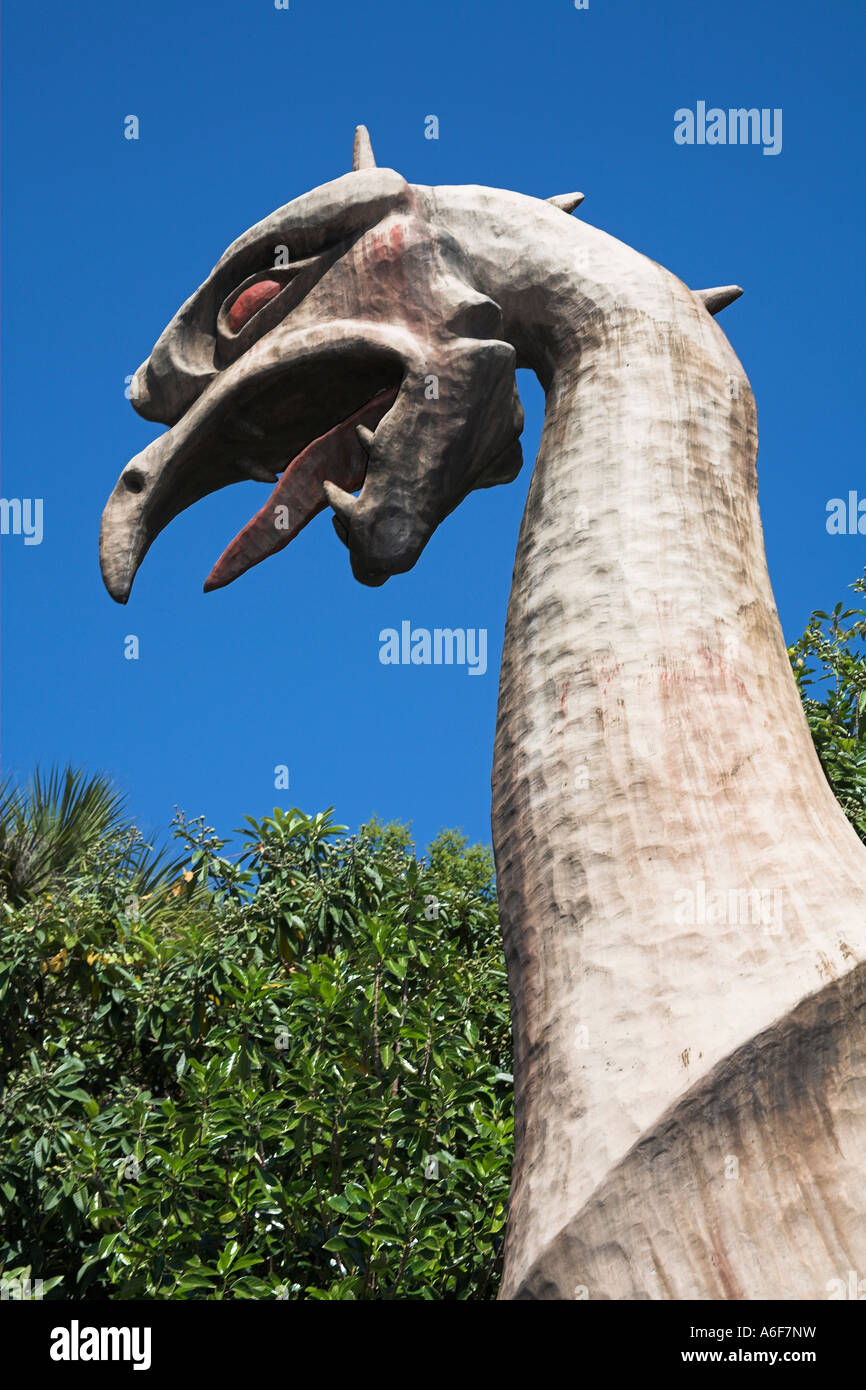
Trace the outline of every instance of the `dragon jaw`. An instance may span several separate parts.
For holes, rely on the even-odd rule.
[[[175,515],[212,491],[251,477],[276,484],[268,502],[232,541],[207,578],[206,590],[221,587],[283,547],[323,508],[332,506],[336,532],[347,546],[356,579],[374,585],[413,566],[435,528],[472,488],[514,478],[522,463],[519,439],[523,418],[514,378],[516,351],[503,337],[499,306],[471,288],[459,248],[425,219],[413,188],[392,170],[363,167],[296,200],[247,232],[229,248],[202,286],[179,310],[134,378],[130,399],[140,414],[170,426],[124,468],[103,512],[99,554],[105,586],[118,602],[127,602],[136,572],[153,540]]]

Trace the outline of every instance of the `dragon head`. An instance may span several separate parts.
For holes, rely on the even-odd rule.
[[[472,288],[464,255],[454,239],[427,220],[416,190],[393,170],[376,168],[366,129],[356,131],[353,172],[298,198],[250,229],[228,248],[204,283],[180,308],[133,379],[130,395],[138,414],[170,427],[125,466],[103,512],[100,545],[102,575],[112,598],[126,603],[138,567],[154,538],[179,512],[218,488],[251,477],[274,485],[268,501],[225,550],[204,585],[218,589],[287,544],[318,512],[331,505],[336,532],[349,549],[353,573],[364,584],[375,585],[413,566],[434,530],[471,490],[514,479],[522,463],[519,437],[524,420],[515,382],[516,350],[502,338],[502,314],[496,302]]]

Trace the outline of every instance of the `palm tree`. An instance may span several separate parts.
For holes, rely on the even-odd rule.
[[[95,856],[110,854],[119,874],[136,880],[136,887],[145,894],[177,869],[177,865],[166,865],[163,853],[146,844],[140,832],[127,818],[123,797],[104,774],[88,775],[69,766],[64,770],[52,769],[46,777],[37,768],[26,791],[5,783],[0,788],[0,894],[17,907],[59,881],[75,875]]]

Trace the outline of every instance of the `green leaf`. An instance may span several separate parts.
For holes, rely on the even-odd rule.
[[[217,1261],[217,1269],[218,1273],[223,1274],[227,1273],[231,1268],[240,1250],[240,1243],[236,1240],[232,1240],[225,1248],[220,1255]]]

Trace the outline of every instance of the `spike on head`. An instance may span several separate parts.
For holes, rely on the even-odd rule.
[[[377,167],[367,126],[359,125],[356,129],[354,137],[353,154],[353,172]]]
[[[579,191],[566,194],[553,196],[546,200],[554,206],[570,214],[584,201],[585,195]]]
[[[715,315],[742,296],[744,290],[740,287],[734,285],[700,290],[694,292],[704,303],[710,314]]]

